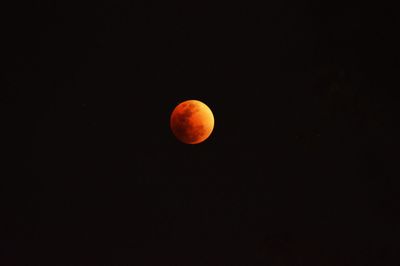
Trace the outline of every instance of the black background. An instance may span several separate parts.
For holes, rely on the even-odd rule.
[[[398,104],[399,50],[396,10],[389,6],[347,2],[293,1],[266,2],[262,6],[245,2],[224,4],[213,1],[115,1],[76,4],[50,1],[15,2],[1,7],[1,36],[2,44],[1,111],[2,151],[1,198],[0,265],[7,265],[224,265],[399,265],[400,236],[398,154],[398,117],[394,115]],[[176,140],[169,129],[169,116],[176,104],[187,99],[199,99],[213,110],[216,122],[212,137],[200,145],[185,145]]]

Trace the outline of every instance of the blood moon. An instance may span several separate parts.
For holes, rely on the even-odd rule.
[[[214,126],[214,117],[212,112],[208,106],[202,102],[197,100],[187,100],[177,105],[173,111],[170,118],[170,126],[173,133],[178,139],[184,143],[189,144],[197,144],[202,142],[206,140],[211,134],[213,130]]]

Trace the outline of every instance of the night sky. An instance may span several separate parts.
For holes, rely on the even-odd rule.
[[[72,4],[68,1],[37,1],[1,4],[1,33],[2,47],[0,89],[1,147],[2,159],[0,177],[0,265],[203,265],[340,266],[345,265],[398,266],[400,261],[400,240],[399,119],[395,112],[399,105],[399,46],[396,8],[384,5],[333,1],[270,1],[259,6],[248,2],[223,4],[215,1],[105,1]],[[210,138],[200,145],[185,145],[175,138],[169,127],[170,114],[177,104],[188,99],[197,99],[207,104],[215,115],[215,128]]]

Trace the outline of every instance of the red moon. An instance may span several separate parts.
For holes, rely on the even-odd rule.
[[[211,134],[213,130],[214,126],[214,117],[212,112],[208,106],[202,102],[197,100],[188,100],[183,102],[176,106],[171,115],[170,122],[170,126],[173,133],[178,139],[184,143],[189,144],[197,144],[202,142],[206,140]]]

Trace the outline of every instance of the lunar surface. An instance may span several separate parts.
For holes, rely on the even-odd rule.
[[[171,115],[170,122],[171,129],[173,133],[178,139],[184,143],[189,144],[197,144],[202,142],[206,140],[211,134],[213,130],[214,126],[214,117],[212,112],[209,107],[205,104],[197,100],[189,100],[181,103],[174,109]]]

